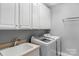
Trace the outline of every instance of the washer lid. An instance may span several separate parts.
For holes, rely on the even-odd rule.
[[[51,41],[52,40],[48,40],[48,38],[45,38],[40,40],[47,43]]]

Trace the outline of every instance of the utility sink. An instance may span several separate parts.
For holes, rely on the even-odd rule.
[[[29,43],[25,43],[12,47],[1,50],[0,51],[0,55],[5,56],[38,56],[39,54],[39,45],[37,45]]]

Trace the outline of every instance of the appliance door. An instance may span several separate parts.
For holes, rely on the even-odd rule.
[[[79,56],[79,17],[75,18],[71,18],[65,19],[67,21],[64,21],[64,35],[62,41],[62,50],[61,55],[70,55]]]

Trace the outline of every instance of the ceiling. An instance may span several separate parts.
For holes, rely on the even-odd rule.
[[[51,7],[62,3],[44,3],[47,7],[51,8]]]

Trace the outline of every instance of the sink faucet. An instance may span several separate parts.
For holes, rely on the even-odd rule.
[[[27,40],[23,40],[16,37],[16,38],[13,39],[9,42],[12,42],[13,46],[15,46],[19,44],[27,42],[25,41]]]
[[[17,45],[16,44],[16,42],[17,38],[12,39],[10,42],[12,42],[13,46]]]

